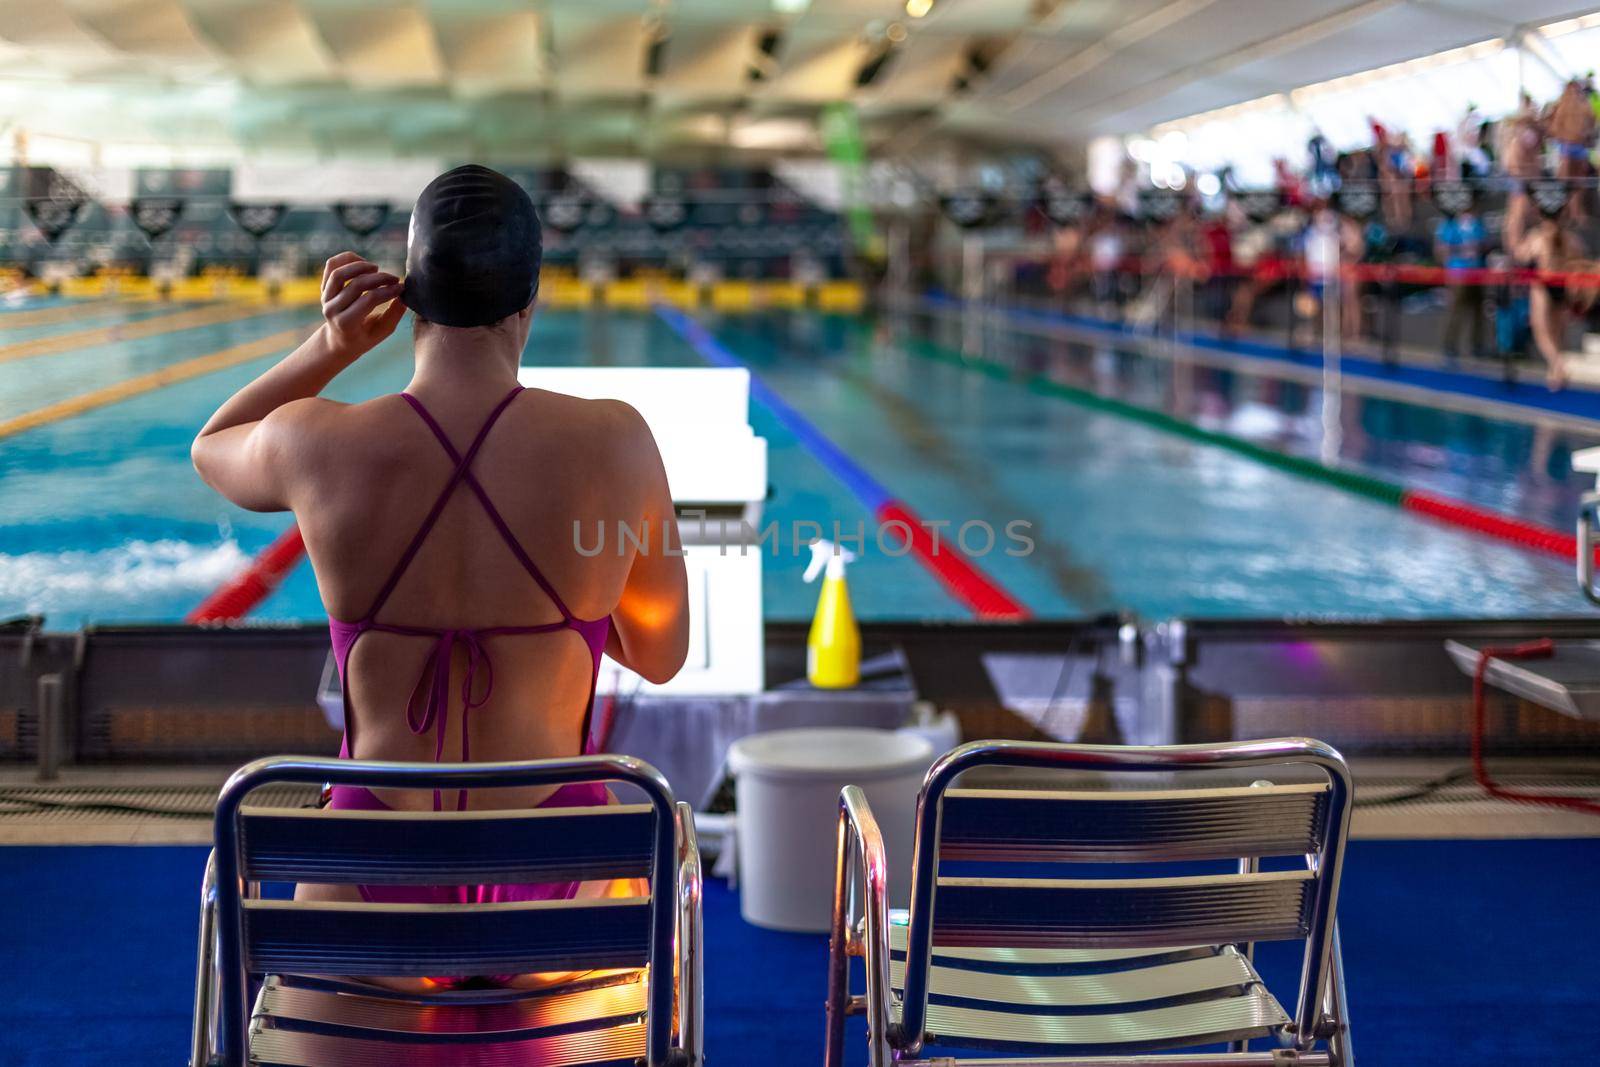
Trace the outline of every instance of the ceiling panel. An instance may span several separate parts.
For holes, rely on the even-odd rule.
[[[278,86],[335,80],[339,76],[338,63],[315,25],[297,0],[186,0],[197,28],[228,57],[234,70],[245,81],[260,86]]]
[[[435,36],[432,21],[418,5],[404,4],[328,3],[324,0],[315,6],[314,20],[338,62],[345,80],[354,86],[379,90],[423,86],[442,86],[446,81],[446,67]]]
[[[570,98],[635,94],[645,89],[644,65],[648,40],[644,18],[635,14],[621,16],[560,7],[550,11],[548,18],[555,62],[554,87],[559,95]]]
[[[1503,31],[1515,25],[1539,25],[1591,12],[1595,9],[1593,3],[1583,3],[1578,0],[1432,0],[1432,6],[1449,11],[1480,16],[1500,24]]]
[[[1063,150],[1098,132],[1122,132],[1510,32],[1511,22],[1538,24],[1593,11],[1600,3],[1569,0],[936,0],[926,18],[911,19],[898,0],[588,0],[0,0],[0,96],[39,138],[153,138],[182,143],[229,139],[257,148],[411,152],[448,143],[485,153],[598,154],[692,143],[769,151],[812,143],[784,131],[814,130],[819,106],[844,99],[860,105],[870,135],[907,151],[1008,139]],[[901,41],[874,81],[857,86],[862,67],[891,41]],[[769,60],[760,56],[760,41],[771,32],[777,45]],[[663,40],[654,71],[646,68],[654,40]],[[987,72],[971,69],[974,54],[993,59]],[[954,93],[957,75],[970,75],[968,92]],[[767,74],[755,81],[748,74],[759,61]]]
[[[664,48],[663,66],[655,82],[655,90],[667,106],[675,106],[686,102],[737,99],[749,89],[749,69],[757,55],[757,42],[761,27],[754,25],[728,25],[716,23],[686,23],[674,20]]]
[[[1128,47],[1127,51],[1156,76],[1252,45],[1272,42],[1277,37],[1341,12],[1366,5],[1348,0],[1297,0],[1292,4],[1277,0],[1226,0],[1222,10],[1212,6]]]
[[[56,3],[44,3],[37,0],[0,0],[0,40],[24,47],[50,65],[70,74],[86,75],[141,65],[141,60],[115,48],[101,36],[88,28],[66,8]]]
[[[177,0],[70,0],[64,6],[84,27],[121,52],[166,64],[177,64],[185,74],[214,73],[221,69],[224,59],[195,29],[187,9]]]
[[[434,14],[436,39],[453,88],[464,95],[484,95],[541,89],[547,85],[549,72],[544,49],[544,36],[539,15],[535,11],[487,12],[454,9]]]
[[[906,21],[918,33],[944,35],[967,34],[991,34],[1023,31],[1032,24],[1037,0],[937,0],[933,9],[925,18]]]
[[[1405,4],[1391,7],[1341,31],[1338,35],[1240,65],[1233,74],[1253,82],[1269,84],[1284,90],[1414,58],[1424,54],[1475,43],[1494,36],[1493,29],[1473,14],[1461,19],[1442,9]]]
[[[955,77],[966,65],[967,41],[959,36],[935,36],[918,34],[911,37],[874,83],[860,95],[864,106],[878,106],[911,104],[934,105],[946,96]]]
[[[798,26],[785,36],[779,55],[781,65],[776,75],[764,83],[758,95],[767,100],[819,103],[851,97],[855,89],[857,75],[871,54],[871,45],[860,36],[841,37],[829,30],[813,27]],[[834,0],[839,4],[857,0]]]

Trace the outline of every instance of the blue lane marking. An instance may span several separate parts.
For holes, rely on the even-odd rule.
[[[1438,392],[1489,400],[1557,414],[1600,421],[1600,392],[1571,387],[1553,394],[1544,385],[1519,382],[1509,383],[1461,371],[1409,366],[1391,367],[1379,361],[1343,353],[1340,364],[1342,373],[1373,380],[1402,383]],[[1319,353],[1250,340],[1224,339],[1210,334],[1179,332],[1175,339],[1195,347],[1226,353],[1256,356],[1320,370],[1323,361]],[[1117,336],[1148,337],[1150,333],[1098,318],[1064,312],[1011,308],[985,309],[1018,322],[1066,324]],[[956,309],[964,308],[964,301],[939,293],[928,293],[925,299],[937,306]]]
[[[714,366],[747,370],[750,375],[751,397],[762,405],[831,473],[854,494],[875,518],[883,507],[897,498],[827,437],[808,419],[779,396],[745,363],[729,351],[692,317],[674,308],[657,304],[655,313],[705,360]]]

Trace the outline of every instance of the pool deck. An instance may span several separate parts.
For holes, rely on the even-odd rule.
[[[210,816],[218,790],[235,767],[228,765],[148,765],[134,767],[90,766],[63,768],[56,781],[38,783],[31,767],[0,767],[0,845],[199,845],[211,843]],[[1360,840],[1435,839],[1480,840],[1600,837],[1600,817],[1510,802],[1485,796],[1472,781],[1456,782],[1416,799],[1357,808],[1351,834]],[[1351,761],[1357,780],[1358,804],[1412,791],[1457,769],[1460,760],[1433,758],[1366,758]],[[1498,779],[1527,788],[1558,791],[1576,796],[1600,797],[1600,781],[1572,775],[1594,767],[1568,760],[1509,758],[1495,761]],[[287,791],[261,802],[299,806],[314,799],[311,790]],[[125,810],[96,808],[109,803]]]

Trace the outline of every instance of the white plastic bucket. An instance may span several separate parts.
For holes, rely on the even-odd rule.
[[[831,916],[839,795],[846,784],[864,789],[883,834],[889,863],[891,906],[904,906],[908,893],[916,798],[923,777],[934,758],[934,746],[924,737],[892,731],[856,728],[821,728],[775,731],[743,737],[729,748],[728,765],[736,784],[738,868],[743,919],[759,926],[790,931],[819,932],[828,930]]]

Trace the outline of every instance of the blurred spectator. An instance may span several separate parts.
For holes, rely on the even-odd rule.
[[[1582,83],[1575,78],[1567,82],[1561,95],[1549,110],[1546,126],[1555,158],[1555,176],[1565,179],[1587,178],[1590,174],[1589,155],[1595,138],[1596,118]],[[1576,220],[1584,219],[1586,195],[1581,194],[1570,197],[1568,209]]]
[[[1262,296],[1281,283],[1284,273],[1284,265],[1276,247],[1277,241],[1270,220],[1255,222],[1246,219],[1244,227],[1232,243],[1232,256],[1236,269],[1245,274],[1235,289],[1225,324],[1227,332],[1240,332],[1250,327],[1256,302]]]
[[[1326,322],[1324,305],[1329,298],[1337,301],[1338,327],[1345,340],[1353,340],[1360,335],[1360,307],[1358,286],[1352,282],[1350,293],[1344,292],[1344,280],[1354,276],[1346,267],[1355,265],[1360,260],[1363,250],[1360,230],[1353,221],[1341,215],[1324,202],[1314,207],[1304,229],[1301,240],[1306,287],[1299,297],[1296,318],[1305,320],[1313,326],[1313,334],[1318,333]],[[1293,346],[1296,332],[1292,324],[1290,342]]]
[[[1107,308],[1120,308],[1123,298],[1121,271],[1129,254],[1128,229],[1120,212],[1112,208],[1100,212],[1090,227],[1088,241],[1092,294],[1096,302]]]
[[[1236,268],[1233,253],[1233,239],[1227,212],[1208,215],[1200,225],[1200,240],[1206,278],[1203,291],[1203,307],[1205,315],[1218,320],[1227,312],[1229,296],[1234,286]]]
[[[1501,121],[1498,154],[1503,172],[1506,176],[1509,196],[1506,228],[1521,231],[1530,222],[1521,215],[1531,209],[1531,203],[1524,195],[1526,182],[1540,175],[1540,158],[1543,134],[1537,111],[1530,96],[1524,92],[1521,96],[1519,108]]]
[[[1409,143],[1404,133],[1397,130],[1385,131],[1381,125],[1374,123],[1374,130],[1383,131],[1384,140],[1376,144],[1380,181],[1383,193],[1384,213],[1390,225],[1398,229],[1407,229],[1411,224],[1411,203],[1413,168]]]
[[[1480,179],[1488,176],[1491,168],[1491,161],[1483,146],[1484,118],[1473,103],[1469,103],[1466,110],[1457,127],[1455,141],[1455,149],[1458,175],[1465,180]]]
[[[1480,217],[1470,209],[1441,219],[1435,228],[1434,251],[1436,260],[1446,268],[1450,291],[1450,308],[1444,333],[1443,350],[1448,359],[1455,360],[1461,351],[1459,344],[1463,330],[1470,331],[1470,355],[1477,357],[1484,355],[1484,329],[1483,286],[1481,278],[1465,277],[1459,272],[1474,271],[1484,268],[1488,234]]]
[[[1527,202],[1515,218],[1535,220],[1530,225],[1514,224],[1509,211],[1504,243],[1514,262],[1536,272],[1528,284],[1529,316],[1535,346],[1548,365],[1547,381],[1553,391],[1564,387],[1567,380],[1565,337],[1570,322],[1585,316],[1594,305],[1598,291],[1592,275],[1600,267],[1586,258],[1584,246],[1559,206],[1540,211],[1525,192],[1517,195]],[[1586,276],[1578,280],[1560,276],[1568,273]]]
[[[1324,197],[1332,194],[1339,187],[1338,157],[1331,143],[1323,135],[1320,130],[1315,130],[1308,142],[1308,149],[1310,172],[1309,189],[1313,196]]]

